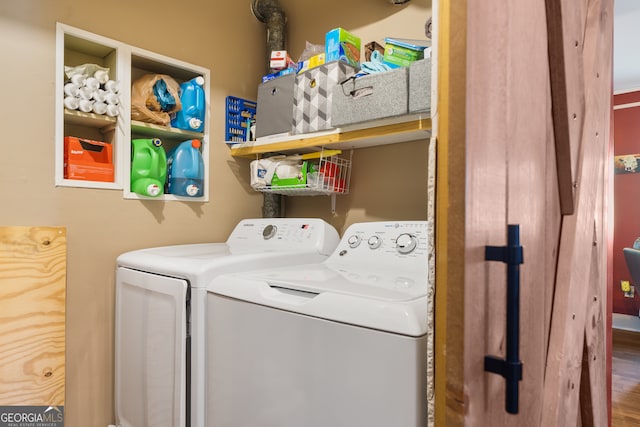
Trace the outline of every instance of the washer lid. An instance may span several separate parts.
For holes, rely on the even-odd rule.
[[[262,305],[334,321],[411,336],[420,336],[426,334],[428,328],[427,321],[429,310],[427,276],[427,271],[403,272],[399,274],[358,270],[345,267],[337,268],[326,263],[319,265],[309,265],[258,272],[222,275],[215,279],[207,288],[209,292]]]
[[[285,288],[307,292],[320,293],[330,292],[385,301],[407,301],[426,296],[428,288],[427,270],[393,272],[388,270],[369,269],[359,266],[338,265],[325,262],[321,264],[288,267],[247,273],[239,273],[239,275],[266,281],[271,287]]]

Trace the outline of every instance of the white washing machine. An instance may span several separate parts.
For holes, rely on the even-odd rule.
[[[332,255],[323,263],[294,266],[218,276],[207,288],[207,427],[422,427],[427,425],[427,338],[429,305],[428,290],[429,222],[371,222],[351,225]]]
[[[206,287],[218,274],[287,265],[318,263],[327,258],[339,242],[338,233],[332,226],[319,219],[252,219],[240,221],[225,243],[182,245],[146,249],[129,252],[118,257],[116,276],[115,383],[116,423],[123,427],[201,427],[205,425],[205,373],[204,368]]]

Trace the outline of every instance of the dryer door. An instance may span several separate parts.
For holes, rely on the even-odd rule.
[[[125,427],[184,427],[186,423],[186,386],[187,314],[186,304],[188,284],[186,280],[151,274],[125,268],[118,268],[116,272],[116,319],[115,342],[115,400],[117,423]]]

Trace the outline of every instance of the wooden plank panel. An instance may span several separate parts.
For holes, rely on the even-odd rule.
[[[511,7],[509,40],[515,44],[513,51],[526,52],[527,60],[515,54],[509,63],[511,76],[508,80],[510,110],[506,116],[509,129],[508,180],[508,224],[520,224],[521,242],[524,248],[524,263],[521,267],[520,306],[520,355],[523,365],[523,378],[519,385],[519,414],[513,415],[507,414],[502,407],[500,417],[503,425],[540,426],[542,411],[542,395],[546,358],[545,347],[548,335],[544,314],[548,303],[546,283],[554,283],[556,260],[546,255],[554,252],[558,245],[560,213],[557,209],[559,199],[550,199],[547,184],[549,170],[556,169],[549,152],[553,150],[553,123],[551,109],[551,91],[549,79],[549,62],[546,38],[539,35],[540,28],[545,26],[546,14],[543,2],[539,1]],[[557,180],[551,194],[558,195]],[[496,425],[490,417],[485,425]]]
[[[590,265],[591,269],[591,279],[589,284],[587,300],[587,311],[582,361],[582,374],[580,388],[580,402],[581,418],[585,427],[597,426],[604,426],[608,424],[607,406],[601,403],[607,401],[606,370],[605,343],[605,314],[603,309],[605,298],[605,270],[603,270],[603,259],[606,267],[606,254],[602,254],[606,249],[602,239],[604,230],[601,222],[597,221],[594,225],[593,241],[597,243],[593,247]],[[601,206],[597,207],[596,212],[601,211],[604,192],[604,180],[599,183],[598,193]]]
[[[549,333],[551,326],[551,321],[553,304],[553,300],[555,289],[555,275],[557,268],[557,263],[562,221],[562,216],[560,206],[560,200],[557,179],[555,156],[555,148],[551,142],[553,139],[553,127],[550,122],[547,128],[549,133],[547,136],[547,161],[546,165],[547,169],[546,181],[547,195],[547,211],[546,215],[547,225],[545,232],[545,239],[547,246],[545,250],[545,270],[544,274],[545,280],[541,290],[544,294],[545,298],[544,313],[544,330],[546,330],[544,348],[545,360],[548,353],[549,337]]]
[[[561,210],[564,215],[574,214],[574,204],[573,183],[576,170],[576,161],[584,116],[584,85],[582,79],[582,58],[584,15],[583,11],[584,3],[564,0],[546,0],[549,64],[551,87],[553,120],[554,128],[558,185]]]
[[[585,327],[585,340],[583,356],[583,373],[587,371],[588,377],[581,379],[581,394],[580,398],[583,414],[582,419],[586,420],[585,424],[597,426],[608,425],[610,407],[601,403],[609,401],[607,388],[606,317],[607,259],[607,182],[605,178],[612,164],[608,157],[609,144],[605,142],[601,155],[604,160],[603,169],[601,173],[603,178],[598,184],[598,193],[597,204],[595,213],[592,258],[592,271],[587,304],[587,317]],[[585,367],[585,358],[587,363]]]
[[[554,203],[549,194],[556,194],[557,182],[547,187],[547,163],[555,158],[548,151],[553,129],[551,119],[546,37],[540,37],[539,28],[546,26],[544,2],[520,3],[516,6],[506,6],[498,1],[469,4],[469,15],[475,18],[469,24],[469,33],[474,35],[469,43],[467,130],[468,151],[467,228],[466,232],[467,252],[465,279],[466,308],[465,339],[465,381],[468,404],[466,424],[472,426],[539,426],[541,415],[541,396],[544,372],[546,332],[544,318],[547,301],[544,284],[552,281],[556,258],[546,256],[555,249],[559,214],[549,221],[548,204]],[[520,389],[519,412],[516,416],[505,411],[505,380],[500,376],[484,372],[484,355],[489,354],[505,357],[506,268],[504,264],[484,261],[483,245],[506,245],[506,228],[509,223],[520,224],[525,263],[521,268],[520,354],[524,365]]]
[[[607,232],[606,228],[607,208],[607,180],[603,179],[598,183],[596,213],[594,222],[593,237],[594,244],[590,264],[592,272],[588,290],[584,345],[582,367],[582,375],[580,389],[580,404],[581,418],[584,426],[604,426],[608,424],[608,415],[609,407],[599,404],[608,400],[606,362],[606,313],[605,309],[606,295],[607,249],[606,240]],[[602,177],[606,177],[612,161],[606,160],[603,165]],[[603,159],[608,159],[609,145],[604,143],[602,155]]]
[[[585,95],[586,103],[584,126],[578,172],[578,188],[576,194],[576,214],[566,217],[563,222],[551,331],[543,400],[543,425],[556,426],[574,425],[578,418],[578,402],[588,293],[583,288],[592,280],[590,270],[585,268],[585,260],[590,259],[593,242],[593,225],[599,203],[597,192],[593,191],[603,178],[605,145],[609,134],[611,73],[612,1],[608,0],[591,0],[588,6],[584,48]],[[602,400],[598,405],[606,405],[606,400]]]
[[[465,243],[468,249],[465,253],[465,347],[465,399],[467,406],[465,426],[484,426],[491,417],[497,426],[502,425],[504,410],[504,379],[497,375],[484,372],[484,356],[488,354],[504,358],[505,347],[506,291],[506,269],[503,263],[485,261],[484,245],[506,246],[507,217],[507,167],[508,145],[511,141],[506,121],[510,107],[517,103],[509,99],[508,83],[509,73],[507,59],[510,53],[509,24],[509,8],[499,7],[496,1],[482,2],[470,2],[468,13],[473,17],[468,24],[469,37],[467,54],[468,60],[467,86],[471,89],[467,93],[467,171],[468,177],[467,186]]]
[[[0,227],[0,361],[0,405],[46,405],[63,406],[65,401],[65,296],[66,268],[66,230],[59,227]]]

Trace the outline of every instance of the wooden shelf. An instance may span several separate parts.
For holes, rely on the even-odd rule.
[[[80,125],[102,129],[107,128],[112,128],[117,123],[117,118],[104,115],[100,115],[93,113],[86,113],[76,110],[72,110],[64,109],[64,117],[66,123]]]
[[[229,153],[235,157],[245,157],[254,158],[260,154],[269,153],[297,153],[318,150],[323,147],[333,149],[346,149],[361,148],[427,139],[431,136],[431,119],[417,115],[399,117],[358,124],[352,126],[334,129],[330,131],[280,137],[267,138],[251,143],[233,145]]]
[[[150,137],[155,137],[171,139],[180,139],[184,140],[193,139],[203,140],[204,134],[202,133],[164,126],[133,120],[131,122],[131,134],[140,135]]]

